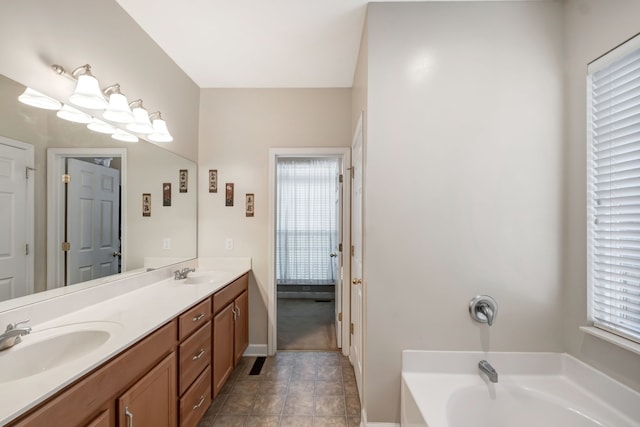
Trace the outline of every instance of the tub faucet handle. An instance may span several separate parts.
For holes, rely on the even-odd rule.
[[[469,302],[469,312],[472,319],[480,323],[486,323],[490,326],[492,326],[495,320],[497,313],[497,302],[491,297],[487,295],[478,295]]]

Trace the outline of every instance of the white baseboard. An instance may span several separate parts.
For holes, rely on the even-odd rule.
[[[266,344],[249,344],[248,348],[247,349],[244,353],[245,354],[242,355],[251,357],[252,356],[267,356],[268,354],[268,349]]]
[[[362,426],[369,427],[400,427],[400,424],[396,423],[384,423],[368,422],[367,419],[366,411],[363,407],[362,411],[361,416],[362,421],[360,425]]]

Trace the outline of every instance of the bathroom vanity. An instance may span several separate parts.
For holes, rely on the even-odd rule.
[[[87,329],[81,339],[85,342],[93,340],[95,331],[103,324],[117,324],[109,327],[109,338],[96,349],[95,355],[85,354],[60,366],[13,379],[2,386],[20,388],[41,387],[37,390],[24,391],[23,401],[0,403],[0,419],[12,426],[48,426],[53,425],[76,426],[195,426],[223,386],[248,345],[248,268],[242,267],[221,272],[198,271],[198,276],[188,283],[184,280],[165,279],[53,320],[51,324],[34,325],[33,332],[24,337],[24,342],[7,351],[28,351],[30,338],[52,331],[89,323],[97,326]],[[56,388],[48,389],[57,376],[62,383]],[[21,409],[11,408],[12,403],[26,405]]]

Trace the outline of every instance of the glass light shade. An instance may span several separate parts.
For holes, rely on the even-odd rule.
[[[126,127],[129,131],[141,134],[149,134],[155,131],[151,124],[147,110],[143,108],[139,107],[135,107],[132,111],[134,117],[134,121],[126,125]]]
[[[166,123],[163,119],[154,119],[153,124],[154,132],[148,135],[148,139],[153,142],[173,142],[173,137],[169,133],[167,128]]]
[[[78,123],[88,124],[93,120],[92,116],[73,107],[65,103],[60,110],[56,114],[59,118],[73,122]]]
[[[96,118],[95,118],[86,126],[91,130],[95,132],[107,134],[111,134],[115,133],[117,129],[116,127],[101,120]]]
[[[90,75],[82,75],[78,76],[78,82],[74,92],[69,99],[72,104],[89,109],[105,109],[108,105],[100,89],[99,84],[96,78]]]
[[[138,137],[120,129],[116,129],[116,132],[112,134],[112,138],[120,141],[129,142],[138,142],[139,138]]]
[[[23,103],[30,106],[50,110],[58,110],[62,107],[62,103],[58,101],[31,88],[27,87],[23,93],[18,97],[18,100]]]
[[[102,113],[103,118],[116,123],[130,123],[134,121],[134,117],[128,104],[127,98],[123,94],[117,93],[112,93],[109,97],[109,103],[107,109]]]

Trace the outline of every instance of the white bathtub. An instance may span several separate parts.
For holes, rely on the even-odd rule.
[[[567,354],[545,353],[507,353],[403,351],[401,401],[401,426],[461,427],[640,427],[640,394],[604,375]],[[478,362],[483,359],[489,361],[499,374],[498,383],[494,384],[478,371]]]

